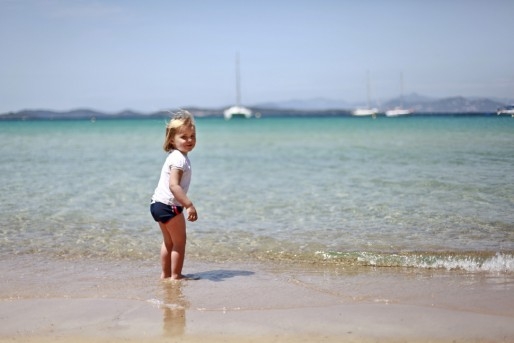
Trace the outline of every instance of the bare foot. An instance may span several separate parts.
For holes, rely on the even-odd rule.
[[[164,280],[168,279],[171,280],[199,280],[200,278],[199,276],[191,275],[184,275],[182,274],[173,276],[165,276],[165,274],[163,272],[161,275],[161,279]]]

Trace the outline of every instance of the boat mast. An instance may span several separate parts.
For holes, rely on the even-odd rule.
[[[370,105],[370,91],[371,93],[370,86],[370,74],[368,69],[367,72],[367,83],[366,81],[367,89],[367,107],[368,109],[371,108]]]
[[[237,51],[236,56],[236,106],[238,106],[239,107],[241,103],[240,84],[239,58],[239,54]]]
[[[400,87],[401,93],[400,104],[401,108],[403,108],[404,98],[403,81],[403,72],[400,72]]]

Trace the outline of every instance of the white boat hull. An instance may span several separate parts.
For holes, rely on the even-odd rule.
[[[230,119],[234,117],[251,118],[252,114],[251,110],[245,107],[241,106],[232,106],[224,111],[224,118],[226,119]]]
[[[374,108],[368,108],[364,109],[356,109],[351,113],[355,116],[376,116],[378,113],[378,109]]]
[[[412,114],[412,111],[408,109],[404,109],[398,108],[397,109],[387,110],[385,113],[386,116],[390,117],[403,116]]]
[[[514,105],[510,105],[512,106],[508,106],[501,108],[500,107],[497,111],[497,115],[509,115],[514,116]]]

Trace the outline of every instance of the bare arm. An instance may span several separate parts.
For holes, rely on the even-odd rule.
[[[196,221],[198,217],[196,210],[193,204],[186,194],[182,187],[180,186],[180,182],[182,177],[183,171],[178,169],[171,169],[170,172],[169,186],[170,190],[175,198],[186,210],[188,215],[187,218],[190,221]]]

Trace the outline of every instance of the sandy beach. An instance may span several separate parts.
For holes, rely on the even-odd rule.
[[[186,272],[194,279],[177,282],[158,280],[159,265],[151,262],[82,260],[67,261],[31,256],[15,256],[1,262],[0,305],[0,342],[157,342],[162,341],[193,342],[414,342],[514,342],[514,286],[512,276],[473,274],[458,271],[378,268],[344,268],[336,266],[256,263],[240,264],[211,263],[186,261]]]

